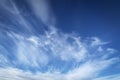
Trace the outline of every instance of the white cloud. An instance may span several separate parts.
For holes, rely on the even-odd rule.
[[[110,75],[102,77],[100,77],[93,80],[120,80],[120,74],[113,74],[115,75]]]
[[[17,29],[10,28],[10,27],[17,26],[16,28],[23,30],[25,30],[25,31],[30,33],[31,32],[35,29],[32,27],[32,25],[26,18],[23,14],[24,12],[23,13],[21,9],[20,11],[20,9],[15,2],[16,1],[10,0],[1,0],[0,7],[1,8],[2,8],[5,13],[3,14],[5,15],[0,18],[4,18],[2,19],[6,18],[4,16],[6,16],[9,20],[10,18],[10,21],[8,20],[10,22],[14,22],[10,25],[9,25],[9,28],[7,24],[1,23],[0,24],[2,25],[6,25],[4,27],[8,28],[7,29],[15,30]]]
[[[29,36],[24,36],[20,34],[14,33],[13,32],[9,33],[8,34],[15,43],[16,48],[14,52],[16,52],[14,54],[16,55],[17,61],[16,59],[16,64],[23,65],[26,67],[31,67],[39,69],[41,69],[41,66],[45,66],[43,67],[50,66],[48,64],[53,61],[55,62],[55,58],[59,58],[61,62],[62,61],[64,61],[67,63],[62,63],[65,64],[70,62],[72,61],[76,65],[72,65],[73,68],[67,69],[69,70],[65,73],[62,73],[62,69],[58,69],[58,70],[53,66],[52,70],[49,71],[50,67],[45,73],[43,73],[40,71],[36,72],[35,74],[29,71],[22,71],[21,69],[13,68],[1,68],[0,72],[2,76],[1,79],[5,80],[10,79],[25,80],[29,79],[28,80],[51,80],[77,80],[92,79],[98,75],[102,70],[106,68],[112,64],[117,62],[118,60],[118,58],[114,57],[109,58],[109,56],[113,50],[112,48],[103,48],[104,45],[99,45],[91,47],[92,39],[88,40],[90,43],[85,42],[78,37],[71,35],[72,34],[59,33],[55,30],[51,31],[46,31],[46,34],[42,34],[38,36],[33,36],[35,35]],[[4,76],[5,73],[9,73],[9,76],[5,75]],[[57,65],[56,63],[52,63],[52,65]],[[11,73],[15,72],[14,75]],[[107,58],[104,57],[107,56]],[[64,67],[64,65],[63,65],[63,69]],[[4,70],[5,72],[2,72]],[[56,62],[59,64],[57,61]]]
[[[15,68],[9,68],[11,67],[5,68],[0,68],[0,79],[3,80],[10,80],[8,79],[15,80],[89,80],[93,79],[98,75],[100,70],[106,68],[104,67],[108,66],[108,62],[111,63],[112,63],[112,59],[111,61],[107,60],[109,61],[104,61],[104,64],[103,61],[99,62],[100,63],[96,62],[89,62],[85,63],[82,65],[73,69],[66,73],[62,73],[58,71],[50,72],[49,71],[44,73],[37,71],[39,72],[33,73],[29,71],[25,71]],[[106,80],[110,78],[106,77],[104,78],[99,78],[94,80]],[[116,80],[118,80],[117,77]]]
[[[6,57],[4,55],[0,54],[0,62],[1,66],[2,66],[8,63],[8,61]]]
[[[100,40],[100,39],[96,37],[93,37],[91,38],[92,40],[91,46],[96,46],[108,44],[108,42],[104,42]]]
[[[0,63],[1,65],[0,66],[4,66],[9,63],[8,59],[7,58],[8,51],[1,45],[0,46]],[[5,56],[5,54],[6,54],[6,55]]]
[[[33,36],[29,38],[28,37],[28,41],[29,41],[35,44],[36,45],[40,44],[39,43],[39,38],[34,36]]]
[[[31,6],[31,8],[35,14],[37,18],[38,18],[44,23],[42,24],[49,25],[54,24],[53,20],[54,22],[54,18],[49,5],[48,0],[33,0],[29,1],[29,0],[28,1]]]
[[[107,48],[107,51],[111,53],[112,54],[113,52],[113,54],[118,51],[112,48]]]

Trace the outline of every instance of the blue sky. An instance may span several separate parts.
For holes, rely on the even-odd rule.
[[[119,37],[120,31],[119,25],[120,27],[120,6],[118,0],[97,0],[99,1],[94,0],[88,1],[90,0],[1,0],[0,7],[0,79],[3,80],[120,80],[120,54],[119,49],[120,51],[119,43],[120,39]]]

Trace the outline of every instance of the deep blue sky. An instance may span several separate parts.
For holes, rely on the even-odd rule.
[[[111,47],[114,47],[120,50],[119,44],[120,38],[119,36],[120,32],[120,1],[118,0],[51,0],[51,5],[55,15],[56,15],[57,20],[57,24],[56,25],[61,29],[66,32],[72,32],[73,30],[80,34],[80,35],[85,36],[97,36],[104,39],[105,40],[110,40],[112,43]]]

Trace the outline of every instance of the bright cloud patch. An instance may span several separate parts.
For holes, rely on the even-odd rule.
[[[48,80],[46,79],[53,80],[61,80],[59,79],[66,80],[77,80],[92,79],[98,75],[101,71],[112,64],[117,62],[119,58],[115,57],[110,57],[116,50],[109,48],[104,48],[104,47],[106,44],[96,37],[92,38],[82,39],[78,36],[78,37],[74,35],[70,34],[66,34],[61,32],[59,32],[55,29],[51,29],[53,30],[48,31],[47,30],[45,34],[42,34],[38,36],[24,36],[16,33],[10,32],[12,33],[7,33],[8,37],[12,40],[14,45],[13,44],[14,49],[13,51],[14,53],[8,55],[14,55],[13,62],[10,61],[6,63],[7,59],[8,61],[9,59],[2,56],[3,60],[1,60],[1,63],[11,64],[10,66],[5,68],[1,68],[0,73],[1,71],[1,79],[12,79],[25,80],[29,79],[42,80],[40,79]],[[13,68],[17,65],[21,65],[27,71],[23,71],[22,68],[19,67]],[[6,73],[10,76],[5,76],[4,74]],[[33,70],[35,70],[35,73],[32,73]],[[44,68],[46,68],[45,70],[41,70]],[[96,41],[96,39],[98,40],[100,41]],[[31,77],[28,76],[31,75]]]

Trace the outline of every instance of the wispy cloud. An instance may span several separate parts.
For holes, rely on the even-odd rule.
[[[29,71],[24,71],[20,69],[14,68],[0,68],[0,79],[3,80],[10,80],[8,79],[17,80],[15,79],[20,80],[42,80],[40,79],[45,80],[62,80],[60,79],[65,80],[94,80],[92,79],[97,80],[118,80],[120,79],[119,75],[114,75],[105,77],[99,78],[94,79],[97,75],[102,68],[103,70],[103,66],[102,65],[108,66],[108,64],[104,63],[101,64],[97,63],[92,63],[88,62],[84,64],[79,67],[69,71],[68,73],[62,73],[57,71],[53,72],[49,72],[49,71],[45,73],[39,72],[33,73]]]
[[[120,80],[120,74],[113,74],[115,75],[110,75],[98,78],[94,79],[95,80]]]
[[[60,80],[58,79],[67,80],[77,80],[92,79],[98,75],[102,70],[106,68],[112,64],[116,63],[118,60],[118,58],[116,57],[109,58],[110,55],[112,55],[111,52],[114,53],[115,50],[111,48],[103,48],[104,45],[96,45],[92,46],[90,45],[94,43],[93,42],[92,38],[83,40],[76,36],[70,34],[66,34],[62,32],[57,33],[56,29],[54,30],[46,31],[46,34],[42,34],[38,36],[33,36],[35,35],[30,36],[26,36],[14,33],[12,32],[7,34],[14,42],[14,46],[16,47],[14,50],[14,55],[16,56],[15,58],[14,65],[12,65],[9,69],[10,65],[8,68],[1,68],[1,71],[4,70],[8,73],[14,71],[15,69],[15,73],[18,73],[14,75],[12,74],[14,73],[8,74],[13,76],[14,77],[6,76],[2,76],[1,79],[4,79],[5,77],[9,77],[9,79],[15,79],[13,78],[20,80],[34,79],[38,80],[42,79],[45,80],[49,79],[50,80]],[[56,65],[60,64],[58,63],[67,64],[72,63],[71,65],[66,68],[66,72],[65,73],[61,72],[64,70],[65,65],[62,65],[62,68],[57,68]],[[28,71],[23,71],[22,69],[15,67],[17,68],[11,68],[15,65],[21,65],[27,68]],[[36,71],[38,68],[38,70],[35,74],[29,69],[32,68],[36,68]],[[43,74],[41,68],[49,66],[45,72]],[[99,51],[99,47],[101,47],[103,51]],[[4,75],[3,72],[1,72],[1,75]],[[85,75],[82,73],[86,73]],[[31,77],[28,76],[31,75]],[[88,41],[90,42],[85,42]],[[54,68],[49,68],[52,67]]]
[[[28,0],[28,2],[31,6],[31,8],[36,16],[38,18],[46,25],[48,26],[49,24],[49,26],[54,24],[54,17],[49,4],[48,0],[32,0],[30,1]]]

